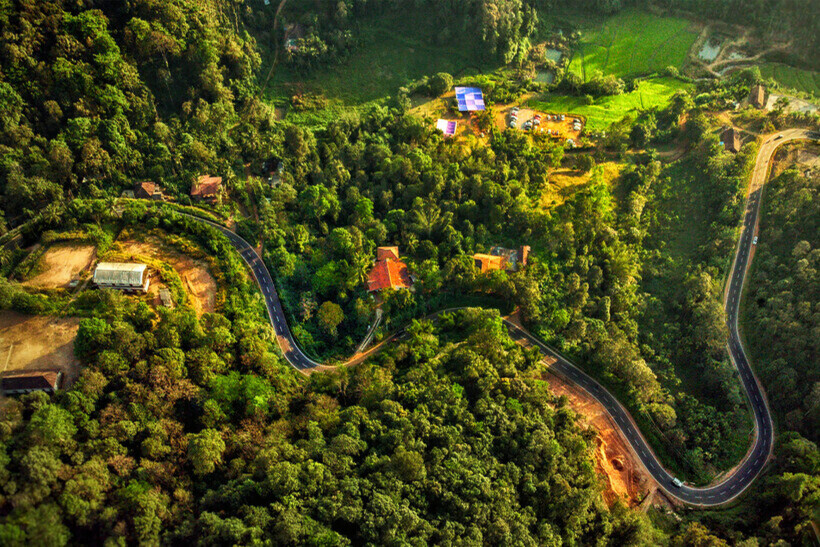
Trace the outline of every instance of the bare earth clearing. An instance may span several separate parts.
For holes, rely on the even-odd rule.
[[[782,147],[776,152],[772,162],[771,177],[774,178],[780,175],[784,171],[792,167],[796,167],[801,170],[814,169],[820,168],[820,145],[812,143],[801,143],[797,144],[790,144]]]
[[[75,381],[79,373],[79,366],[74,356],[73,346],[80,322],[80,318],[59,318],[44,316],[30,316],[11,311],[2,311],[0,315],[0,372],[20,370],[60,369],[64,375],[64,388]]]
[[[634,507],[644,503],[661,504],[668,503],[663,496],[652,496],[656,491],[660,492],[655,481],[635,454],[606,410],[594,397],[572,382],[553,372],[548,371],[543,378],[549,382],[551,392],[558,396],[566,395],[570,408],[579,415],[579,424],[596,430],[597,435],[596,440],[597,448],[595,452],[596,470],[604,479],[603,497],[609,506],[619,499],[629,506]],[[520,317],[515,313],[504,318],[520,326]],[[553,363],[554,359],[550,357],[542,360],[548,365]],[[527,340],[518,340],[519,344],[529,347]]]
[[[141,255],[166,262],[174,268],[180,277],[190,300],[191,305],[198,315],[213,312],[216,304],[217,286],[213,277],[209,272],[207,262],[203,260],[197,260],[171,249],[155,238],[146,238],[146,241],[125,240],[116,242],[117,254],[136,258]],[[159,304],[159,288],[163,286],[160,280],[155,276],[152,280],[150,294],[156,300],[155,304]]]
[[[26,285],[38,288],[58,288],[65,287],[71,279],[84,270],[91,268],[96,258],[96,250],[94,245],[73,243],[57,243],[48,248],[38,262],[37,268],[38,274],[23,283]]]
[[[597,471],[604,479],[605,488],[603,494],[607,504],[611,506],[618,498],[630,506],[636,506],[657,487],[656,483],[633,454],[602,405],[587,393],[570,382],[557,375],[550,373],[547,377],[552,392],[556,395],[566,395],[569,400],[569,405],[580,417],[580,423],[594,429],[597,433],[595,457]]]

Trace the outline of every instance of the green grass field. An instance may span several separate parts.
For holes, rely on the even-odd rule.
[[[820,98],[820,72],[815,72],[796,68],[786,65],[775,63],[766,63],[759,66],[761,74],[764,78],[772,78],[782,85],[795,90],[814,94]]]
[[[621,77],[652,73],[662,70],[668,66],[681,67],[689,50],[697,37],[697,33],[689,29],[689,22],[683,19],[670,17],[662,17],[636,10],[625,10],[619,14],[589,28],[582,29],[581,41],[572,58],[570,69],[585,79],[596,71]]]
[[[394,94],[400,87],[415,79],[442,71],[457,75],[468,69],[491,69],[495,67],[482,65],[476,58],[472,48],[454,44],[437,45],[418,29],[428,28],[430,24],[418,20],[419,15],[407,14],[401,18],[385,17],[369,20],[357,34],[366,37],[366,41],[355,49],[343,63],[324,69],[319,69],[306,74],[297,74],[282,63],[273,78],[269,94],[271,98],[288,97],[300,91],[308,91],[322,94],[331,99],[337,99],[348,105],[359,105]]]
[[[676,91],[690,85],[674,78],[662,77],[639,82],[637,89],[631,92],[620,95],[601,97],[595,104],[589,105],[584,104],[581,97],[549,95],[543,98],[537,98],[527,102],[527,106],[544,111],[576,114],[587,118],[587,129],[594,131],[606,129],[612,123],[618,121],[630,113],[636,113],[640,109],[644,109],[665,106]]]

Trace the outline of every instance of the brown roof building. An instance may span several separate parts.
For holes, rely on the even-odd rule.
[[[199,201],[205,201],[211,203],[219,201],[222,191],[222,177],[204,175],[199,177],[197,181],[192,184],[190,194],[193,199]]]
[[[757,108],[761,109],[765,108],[766,104],[766,92],[764,86],[757,84],[752,87],[750,91],[749,102]]]
[[[140,199],[144,199],[163,200],[163,195],[159,186],[152,182],[148,181],[145,181],[135,184],[134,191],[134,197]]]
[[[500,270],[504,269],[504,262],[502,256],[495,256],[488,254],[479,254],[481,253],[473,255],[476,268],[482,273],[495,270]]]
[[[62,380],[62,372],[53,370],[47,370],[45,371],[18,371],[5,373],[0,379],[0,387],[4,395],[12,395],[40,391],[52,393],[58,390]]]
[[[721,137],[721,141],[725,150],[736,153],[740,150],[742,144],[741,140],[740,133],[735,127],[729,127],[722,132]]]
[[[379,291],[390,288],[395,289],[409,289],[412,285],[412,280],[407,265],[399,259],[399,254],[398,247],[379,247],[377,250],[377,259],[373,268],[368,275],[367,286],[369,292]]]
[[[399,250],[398,246],[384,246],[377,248],[377,261],[391,259],[398,261],[399,259]]]
[[[522,246],[517,249],[510,249],[496,246],[492,247],[489,254],[476,254],[473,256],[476,268],[482,273],[489,271],[498,270],[517,271],[526,265],[528,261],[528,256],[531,249],[530,246]]]

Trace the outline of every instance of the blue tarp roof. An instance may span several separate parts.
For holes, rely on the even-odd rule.
[[[474,87],[455,87],[455,93],[458,104],[459,111],[480,111],[485,110],[485,106],[482,92],[480,88]]]

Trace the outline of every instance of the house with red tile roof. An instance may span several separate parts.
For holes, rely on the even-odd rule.
[[[190,193],[191,197],[197,201],[205,201],[209,203],[214,203],[220,200],[222,192],[222,177],[207,175],[202,175],[192,185]]]
[[[375,292],[390,288],[393,289],[409,289],[412,285],[412,280],[407,265],[399,259],[399,254],[398,247],[381,247],[377,249],[377,259],[373,268],[368,275],[367,286],[369,292]]]
[[[384,246],[377,248],[377,261],[382,260],[388,259],[399,260],[399,250],[398,246]]]

